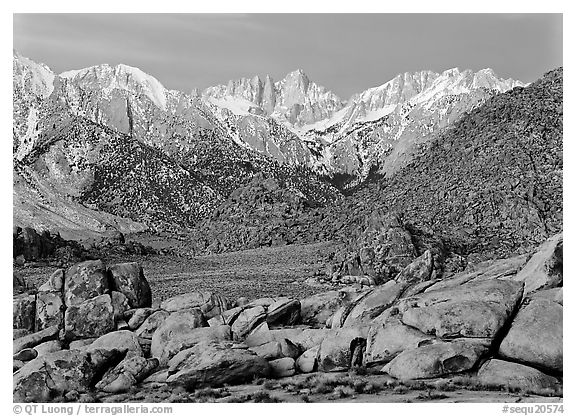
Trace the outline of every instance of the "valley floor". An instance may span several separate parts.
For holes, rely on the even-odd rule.
[[[156,304],[169,297],[192,291],[218,291],[231,299],[235,299],[242,296],[251,299],[273,296],[284,296],[302,298],[327,290],[326,288],[308,286],[302,282],[313,275],[322,268],[322,259],[334,249],[335,243],[317,243],[305,245],[294,245],[247,250],[236,252],[193,257],[186,257],[173,255],[119,256],[102,259],[109,263],[136,261],[141,263],[146,277],[152,288],[153,300]],[[57,267],[38,263],[15,268],[27,281],[35,285],[41,285]],[[156,248],[172,247],[177,243],[164,239],[154,238],[141,241]],[[185,247],[179,247],[179,252]]]

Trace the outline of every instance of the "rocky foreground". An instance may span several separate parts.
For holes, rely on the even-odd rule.
[[[164,300],[153,309],[151,288],[139,263],[107,264],[100,260],[86,261],[55,272],[39,288],[31,288],[15,274],[14,279],[13,399],[17,402],[135,400],[189,401],[204,397],[223,401],[235,385],[254,382],[253,401],[274,401],[268,392],[280,385],[307,395],[332,391],[341,398],[356,393],[367,395],[418,384],[448,391],[456,385],[474,390],[495,390],[518,391],[546,396],[562,396],[563,368],[562,326],[563,318],[562,233],[549,238],[535,253],[482,263],[441,280],[426,267],[428,255],[417,258],[389,280],[363,289],[362,285],[344,286],[303,299],[285,298],[231,299],[220,293],[189,292]],[[354,378],[346,376],[352,370]]]

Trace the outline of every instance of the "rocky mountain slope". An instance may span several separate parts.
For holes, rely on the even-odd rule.
[[[414,154],[439,131],[495,94],[523,84],[517,81],[500,79],[489,69],[475,73],[469,70],[461,71],[455,68],[439,74],[429,71],[401,74],[385,84],[352,97],[347,106],[323,122],[306,131],[305,138],[324,144],[318,151],[317,169],[330,177],[339,176],[346,179],[342,185],[353,186],[363,182],[372,171],[390,177],[410,161]]]
[[[448,251],[465,256],[472,262],[488,258],[497,258],[514,253],[521,254],[531,249],[562,228],[563,122],[563,73],[561,68],[550,72],[526,88],[516,88],[488,99],[484,104],[464,115],[422,148],[412,162],[389,179],[378,179],[366,184],[353,195],[325,210],[326,216],[318,225],[318,230],[334,230],[333,238],[349,241],[349,251],[358,256],[363,241],[360,234],[370,227],[371,214],[380,210],[386,213],[398,213],[403,226],[442,238]]]

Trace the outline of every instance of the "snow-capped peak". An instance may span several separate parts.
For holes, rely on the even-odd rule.
[[[142,91],[156,106],[165,111],[167,103],[167,91],[159,81],[151,75],[147,74],[138,68],[122,64],[117,65],[113,67],[107,64],[104,64],[76,70],[66,71],[60,74],[60,77],[80,82],[96,82],[106,92],[116,89],[121,89],[132,92],[139,87]]]
[[[21,55],[15,50],[13,50],[13,77],[15,81],[18,80],[23,88],[28,89],[38,97],[45,98],[49,96],[54,89],[54,81],[55,75],[47,65],[35,62]]]

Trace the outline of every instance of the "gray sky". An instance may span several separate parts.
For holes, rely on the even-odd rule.
[[[276,81],[289,72],[301,67],[313,81],[330,89],[345,99],[354,93],[382,84],[401,72],[428,69],[439,71],[454,67],[477,70],[491,66],[500,76],[531,82],[547,71],[562,65],[562,15],[557,14],[248,14],[14,14],[14,48],[23,55],[48,65],[57,73],[103,63],[114,65],[120,63],[135,66],[159,79],[165,87],[189,92],[194,86],[201,89],[241,77],[270,74]]]

